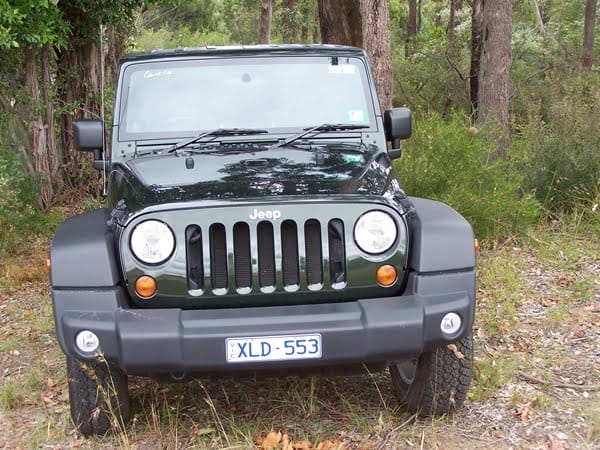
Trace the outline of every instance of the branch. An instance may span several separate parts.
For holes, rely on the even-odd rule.
[[[600,385],[580,385],[576,384],[556,383],[549,383],[544,380],[540,378],[529,375],[519,370],[516,374],[525,380],[537,384],[541,384],[545,385],[549,384],[553,387],[557,388],[574,389],[582,390],[587,391],[595,391],[600,390]]]

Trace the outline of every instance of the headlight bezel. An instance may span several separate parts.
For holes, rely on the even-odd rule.
[[[372,256],[380,256],[390,251],[397,243],[401,233],[396,219],[389,213],[381,209],[372,209],[361,214],[354,223],[353,230],[353,236],[354,242],[359,249],[366,254]],[[387,224],[380,225],[382,230],[385,232],[389,232],[389,230],[393,230],[393,235],[386,239],[386,245],[382,246],[379,248],[374,248],[364,241],[365,238],[358,235],[357,231],[362,222],[369,219],[369,215],[374,221],[387,221]],[[376,214],[378,217],[372,217]]]
[[[163,221],[156,219],[147,219],[136,224],[133,228],[129,235],[129,249],[134,258],[139,262],[147,266],[159,266],[164,264],[169,260],[170,260],[175,252],[176,246],[176,241],[175,234],[169,225]],[[168,234],[164,234],[168,237],[167,245],[170,244],[170,250],[164,252],[160,259],[153,260],[151,259],[144,259],[141,248],[135,249],[138,245],[136,237],[136,232],[141,233],[145,231],[139,228],[153,223],[158,224],[154,226],[164,227],[164,231],[168,231]],[[143,239],[147,242],[147,235],[140,238]]]

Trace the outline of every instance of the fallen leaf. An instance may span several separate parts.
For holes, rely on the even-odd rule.
[[[290,439],[287,433],[284,433],[281,439],[281,446],[282,450],[293,450],[293,447]]]
[[[460,360],[464,359],[464,355],[460,352],[455,344],[448,344],[447,347],[449,350],[453,352],[456,358]]]
[[[278,447],[281,440],[282,436],[281,432],[276,432],[272,431],[274,432],[269,432],[259,445],[263,449],[268,450],[272,450]]]
[[[530,403],[526,403],[517,407],[513,412],[513,417],[519,417],[520,419],[523,423],[527,423],[529,419],[532,414],[532,411],[530,407]]]
[[[292,448],[295,450],[308,450],[312,449],[312,445],[310,441],[304,440],[302,441],[296,441],[292,443]]]
[[[552,434],[549,435],[550,443],[550,450],[563,450],[565,449],[565,445],[563,441],[561,440],[556,436]]]

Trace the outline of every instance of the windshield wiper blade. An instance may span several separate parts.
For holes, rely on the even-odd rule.
[[[178,150],[200,141],[206,137],[211,137],[210,142],[218,137],[227,136],[256,135],[257,134],[267,134],[269,130],[245,128],[222,128],[204,132],[188,140],[175,144],[169,148],[167,153],[173,153]]]
[[[347,130],[369,128],[369,125],[347,124],[322,124],[316,126],[307,128],[302,132],[296,135],[290,137],[274,145],[273,148],[281,147],[286,146],[310,134],[316,135],[323,132],[327,132]]]

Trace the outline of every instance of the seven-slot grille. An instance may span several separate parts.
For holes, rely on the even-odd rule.
[[[323,224],[319,220],[309,219],[301,223],[291,220],[273,223],[269,221],[251,222],[237,222],[228,230],[233,236],[227,236],[228,231],[223,223],[214,223],[207,227],[196,225],[189,225],[186,229],[186,257],[188,290],[203,290],[208,288],[209,282],[213,290],[234,288],[241,292],[248,293],[257,288],[266,288],[268,293],[280,286],[293,290],[302,285],[309,286],[311,290],[321,289],[328,280],[333,288],[343,287],[346,277],[346,258],[344,224],[341,219],[332,219]],[[277,279],[279,269],[282,277]],[[321,229],[326,226],[326,233]]]

